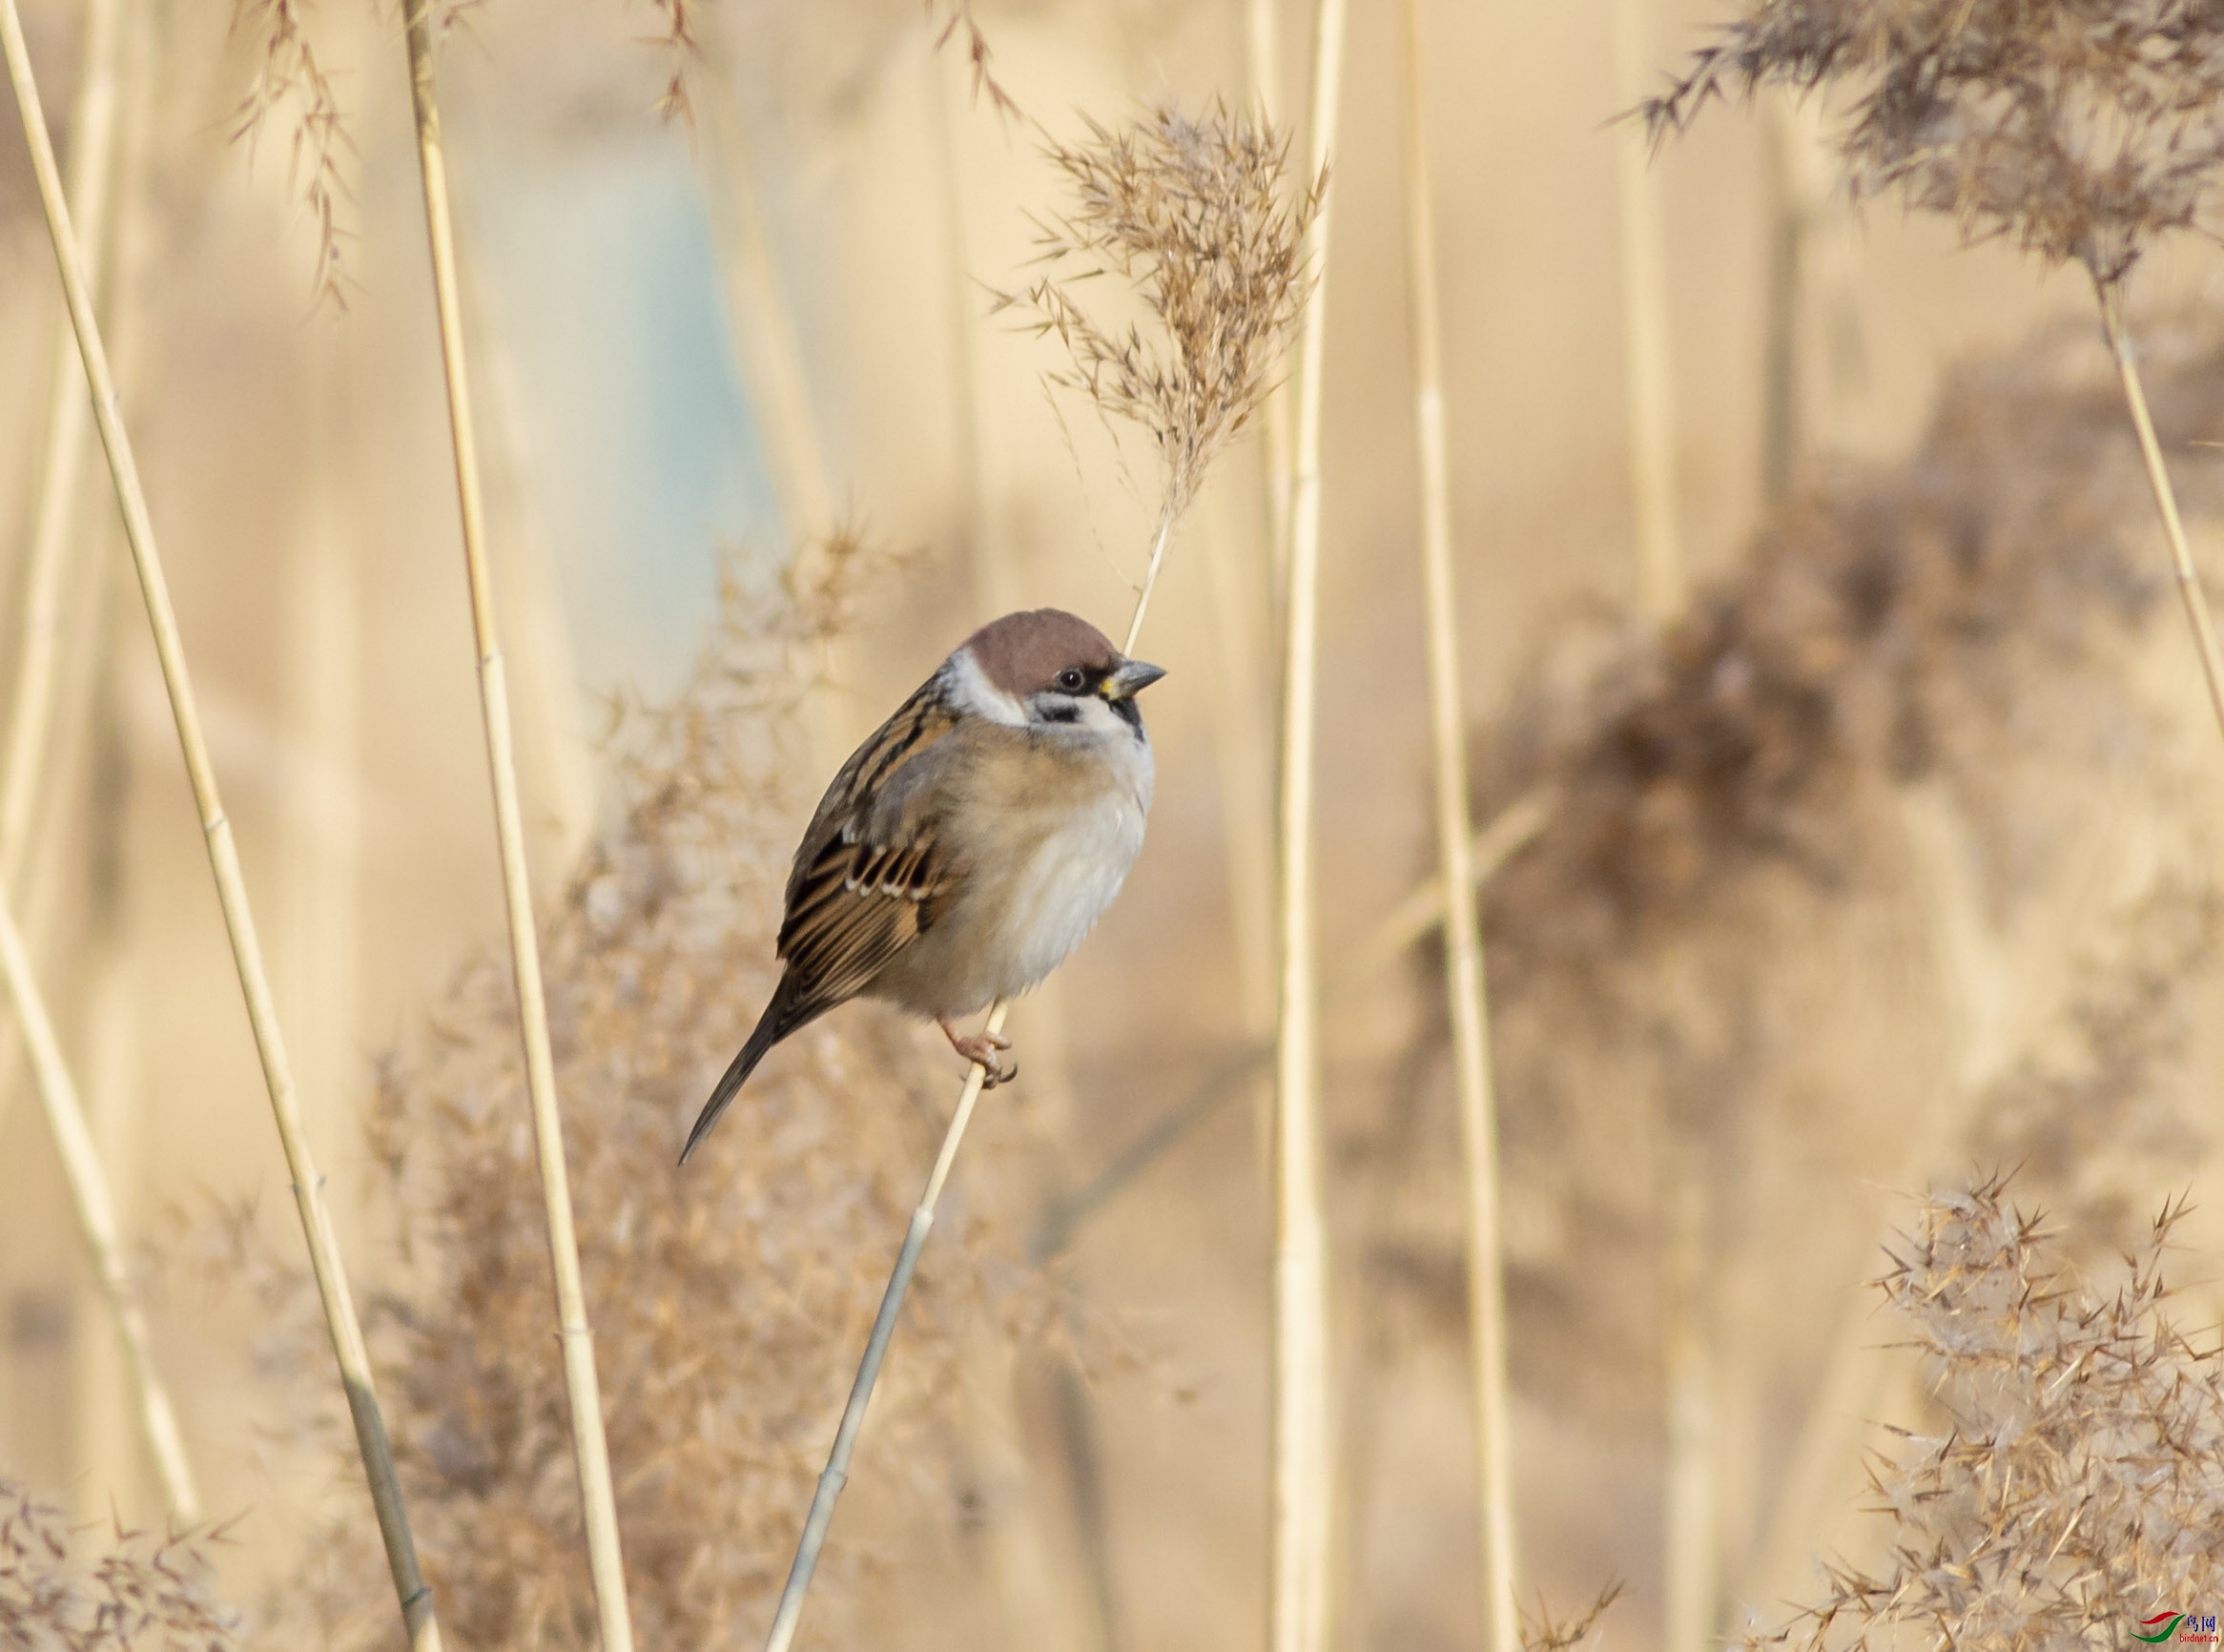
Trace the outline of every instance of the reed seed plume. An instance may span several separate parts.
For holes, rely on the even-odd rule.
[[[2043,1219],[2011,1207],[2005,1177],[1926,1198],[1877,1286],[1923,1361],[1935,1419],[1871,1470],[1876,1513],[1891,1523],[1884,1560],[1874,1570],[1841,1561],[1827,1565],[1824,1596],[1787,1626],[1745,1644],[1822,1652],[1906,1635],[1966,1649],[2119,1645],[2132,1621],[2214,1599],[2224,1581],[2216,1512],[2224,1506],[2224,1373],[2214,1352],[2201,1353],[2167,1319],[2162,1257],[2186,1206],[2166,1206],[2112,1290],[2100,1290],[2064,1262]]]
[[[242,1645],[236,1613],[218,1600],[200,1537],[116,1531],[105,1550],[91,1553],[86,1532],[71,1530],[62,1510],[34,1500],[16,1481],[0,1478],[0,1643],[15,1652],[234,1652]]]
[[[871,1320],[946,1097],[906,1084],[922,1066],[899,1018],[859,1005],[793,1039],[684,1173],[676,1147],[732,1042],[769,995],[787,855],[811,797],[803,692],[788,661],[824,622],[773,587],[747,591],[735,567],[716,641],[669,707],[623,707],[613,743],[617,812],[543,925],[548,1000],[586,1287],[597,1345],[634,1623],[644,1646],[735,1646],[762,1634],[862,1327]],[[505,960],[492,955],[465,970],[441,1006],[422,1050],[386,1063],[369,1125],[379,1191],[400,1220],[401,1266],[370,1308],[374,1347],[388,1368],[396,1455],[418,1507],[428,1572],[456,1642],[484,1650],[595,1647],[560,1359],[547,1322],[538,1196],[514,1054],[514,1011]],[[1014,1324],[1040,1306],[997,1207],[994,1147],[974,1163],[926,1266],[860,1452],[858,1480],[931,1511],[949,1490],[961,1392],[955,1366],[972,1313]],[[290,1588],[296,1612],[370,1588],[378,1554],[349,1538],[338,1573],[315,1556]],[[816,1627],[840,1642],[864,1561],[848,1543],[828,1556]],[[371,1621],[335,1644],[380,1643],[387,1625]],[[854,543],[839,565],[854,575],[879,565]]]
[[[1050,385],[1081,394],[1108,420],[1126,421],[1148,434],[1162,464],[1163,489],[1151,568],[1154,575],[1171,529],[1191,502],[1211,462],[1258,408],[1311,288],[1302,251],[1306,231],[1319,208],[1327,172],[1292,196],[1286,178],[1289,136],[1271,123],[1215,105],[1199,120],[1164,107],[1113,131],[1089,120],[1087,139],[1071,144],[1050,139],[1045,154],[1064,177],[1075,204],[1068,213],[1038,222],[1044,276],[1019,292],[997,294],[995,309],[1015,311],[1033,332],[1058,335],[1073,364],[1045,376]],[[1115,275],[1138,296],[1153,323],[1149,330],[1099,318],[1083,300],[1085,283]]]
[[[332,81],[317,55],[305,26],[306,0],[236,0],[232,29],[249,38],[257,58],[249,89],[234,112],[233,139],[252,141],[283,112],[292,112],[288,156],[290,184],[318,229],[313,289],[318,299],[344,307],[347,279],[342,249],[347,234],[339,217],[344,190],[340,158],[350,144]]]
[[[2173,0],[1760,0],[1719,30],[1669,89],[1638,109],[1655,138],[1685,125],[1709,99],[1775,85],[1798,93],[1829,93],[1843,100],[1843,119],[1835,141],[1856,198],[1899,188],[1916,207],[1952,217],[1970,238],[2005,238],[2054,264],[2075,258],[2103,288],[2118,283],[2159,234],[2194,225],[2213,196],[2224,153],[2224,13]]]

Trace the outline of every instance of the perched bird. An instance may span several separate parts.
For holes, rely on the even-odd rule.
[[[843,766],[821,800],[794,857],[775,952],[786,967],[766,1008],[697,1118],[680,1158],[685,1163],[772,1045],[855,996],[878,998],[937,1022],[959,1056],[987,1067],[992,1084],[1015,1076],[995,1060],[1009,1040],[958,1034],[952,1020],[1033,988],[1075,949],[1115,897],[1142,845],[1155,766],[1135,696],[1165,673],[1160,667],[1123,657],[1096,627],[1059,609],[1013,612],[975,631]]]

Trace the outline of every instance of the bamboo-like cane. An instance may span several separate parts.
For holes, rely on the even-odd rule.
[[[299,1106],[231,828],[211,765],[175,614],[132,448],[120,419],[114,382],[93,312],[87,270],[72,229],[15,1],[0,0],[0,52],[5,54],[63,288],[180,743],[200,819],[218,897],[319,1293],[412,1652],[436,1652],[442,1643],[431,1597],[422,1577],[360,1325],[355,1312],[321,1183],[303,1134]]]
[[[1637,553],[1639,611],[1660,625],[1679,613],[1686,596],[1675,461],[1676,446],[1665,259],[1657,180],[1649,168],[1648,141],[1638,122],[1623,121],[1617,135],[1620,281],[1631,444],[1631,480]],[[1619,108],[1635,104],[1642,90],[1648,65],[1650,0],[1614,0],[1612,22],[1616,90]]]
[[[63,594],[91,413],[84,373],[66,315],[58,320],[53,344],[46,423],[47,447],[38,479],[32,530],[25,564],[17,647],[0,751],[0,894],[12,900],[18,892],[37,814],[63,655]],[[112,187],[119,106],[117,72],[125,21],[125,0],[88,0],[80,83],[72,99],[69,165],[65,192],[73,223],[82,228],[81,255],[95,281],[105,261],[114,193]]]
[[[1507,1336],[1499,1235],[1495,1101],[1493,1086],[1485,960],[1475,902],[1460,898],[1448,903],[1444,938],[1456,1097],[1468,1190],[1468,1274],[1472,1393],[1481,1514],[1481,1573],[1490,1652],[1521,1652],[1515,1596],[1515,1542],[1507,1368]],[[1472,886],[1471,842],[1443,384],[1435,239],[1425,120],[1423,28],[1419,0],[1403,0],[1403,120],[1408,257],[1432,754],[1441,878],[1448,890]]]
[[[466,368],[443,149],[434,77],[431,0],[410,0],[405,9],[405,37],[449,413],[481,699],[528,1095],[542,1187],[588,1562],[604,1652],[631,1652],[632,1640],[612,1481],[574,1225],[526,860],[504,662],[497,631]]]
[[[28,1052],[35,1083],[65,1173],[76,1217],[123,1351],[137,1400],[140,1426],[152,1453],[176,1526],[192,1525],[199,1518],[199,1499],[168,1390],[154,1361],[148,1323],[132,1285],[109,1187],[73,1083],[13,918],[4,901],[0,901],[0,971]]]
[[[2120,293],[2113,283],[2095,288],[2105,331],[2117,365],[2126,401],[2138,439],[2147,474],[2169,546],[2175,581],[2193,636],[2210,701],[2220,733],[2224,733],[2224,662],[2183,527],[2160,445],[2153,427],[2129,331],[2122,317]]]
[[[1321,520],[1321,465],[1328,243],[1335,178],[1327,172],[1336,134],[1344,52],[1346,0],[1319,0],[1316,12],[1306,176],[1323,178],[1320,205],[1308,232],[1308,266],[1316,284],[1304,319],[1294,382],[1294,445],[1286,596],[1278,836],[1277,1039],[1273,1181],[1274,1202],[1271,1522],[1268,1635],[1269,1652],[1323,1652],[1329,1640],[1332,1474],[1327,1242],[1321,1157],[1319,991],[1312,890]]]

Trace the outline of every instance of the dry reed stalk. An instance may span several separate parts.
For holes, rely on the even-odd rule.
[[[546,527],[529,479],[542,472],[532,443],[532,411],[517,369],[517,356],[502,306],[488,301],[483,265],[468,245],[469,225],[481,217],[471,210],[468,177],[450,179],[451,199],[462,196],[459,268],[461,300],[471,362],[486,399],[478,404],[481,464],[498,578],[508,594],[507,659],[521,710],[523,772],[540,777],[539,795],[527,798],[527,820],[542,822],[541,865],[560,870],[573,865],[596,829],[596,760],[584,733],[574,647]]]
[[[0,972],[25,1043],[35,1084],[65,1174],[77,1221],[128,1365],[141,1429],[155,1463],[175,1526],[189,1526],[199,1519],[198,1496],[170,1395],[153,1356],[148,1321],[134,1292],[108,1185],[80,1101],[11,912],[0,901]]]
[[[1468,1198],[1468,1279],[1472,1390],[1479,1493],[1483,1600],[1491,1652],[1520,1652],[1503,1268],[1500,1249],[1496,1105],[1493,1088],[1486,968],[1475,900],[1449,901],[1444,935],[1448,1006],[1452,1034],[1454,1080]],[[1463,707],[1442,366],[1441,326],[1424,87],[1425,57],[1420,0],[1403,0],[1403,151],[1408,266],[1431,737],[1440,878],[1448,890],[1472,887]]]
[[[1670,322],[1663,231],[1657,180],[1649,166],[1644,134],[1626,126],[1618,135],[1617,152],[1620,281],[1629,426],[1632,503],[1637,565],[1637,610],[1657,625],[1670,622],[1684,607],[1687,582],[1680,538]],[[1614,0],[1611,24],[1616,93],[1623,106],[1635,101],[1642,90],[1650,47],[1651,0]]]
[[[228,816],[223,810],[137,468],[119,413],[114,382],[93,307],[90,279],[73,233],[15,1],[0,0],[0,51],[4,51],[63,288],[85,372],[205,838],[216,890],[280,1138],[331,1342],[340,1373],[394,1585],[413,1652],[438,1652],[441,1642],[437,1619],[419,1566],[366,1353],[321,1186],[301,1127],[300,1110]]]
[[[63,664],[64,592],[90,420],[90,406],[76,347],[65,315],[56,319],[45,423],[46,450],[37,480],[31,538],[25,556],[15,654],[5,732],[0,733],[0,898],[16,899],[31,844],[54,719],[54,702]],[[90,0],[85,11],[82,66],[70,117],[71,141],[65,193],[74,222],[84,227],[83,258],[97,281],[105,264],[117,193],[113,187],[119,107],[118,67],[127,23],[127,0]]]
[[[434,80],[432,0],[409,0],[404,18],[416,132],[438,312],[481,698],[524,1057],[571,1420],[572,1445],[604,1652],[630,1652],[633,1644],[600,1390],[581,1273],[519,798],[505,667],[497,631],[465,361],[443,138]]]
[[[1680,533],[1669,296],[1658,187],[1642,133],[1625,126],[1617,141],[1620,271],[1639,611],[1658,627],[1671,625],[1685,606],[1688,583]],[[1663,1652],[1703,1652],[1717,1615],[1711,1360],[1704,1324],[1702,1234],[1695,1218],[1702,1196],[1679,1179],[1696,1173],[1694,1151],[1671,1150],[1663,1161],[1665,1200],[1670,1212],[1663,1353],[1667,1378]],[[1649,56],[1653,0],[1615,0],[1611,20],[1617,101],[1626,105],[1640,94]],[[1664,1126],[1672,1133],[1684,1127],[1673,1118]]]
[[[2095,292],[2107,339],[2117,367],[2127,405],[2138,438],[2145,469],[2171,554],[2173,576],[2193,637],[2212,710],[2220,733],[2224,734],[2224,663],[2205,596],[2181,521],[2176,499],[2152,421],[2129,330],[2121,312],[2121,294],[2117,284],[2095,281]]]
[[[1272,1301],[1271,1537],[1267,1637],[1270,1652],[1324,1652],[1330,1640],[1332,1431],[1327,1239],[1323,1187],[1318,966],[1313,904],[1313,804],[1316,764],[1322,441],[1326,351],[1326,298],[1332,181],[1328,170],[1336,136],[1345,46],[1346,0],[1319,0],[1315,14],[1308,141],[1308,176],[1318,179],[1317,208],[1306,229],[1306,267],[1317,285],[1303,318],[1296,366],[1290,519],[1284,613],[1283,699],[1277,821],[1277,1045],[1273,1162],[1274,1253]]]
[[[1279,374],[1268,386],[1262,404],[1261,462],[1266,543],[1269,571],[1269,611],[1278,604],[1285,587],[1290,503],[1290,407],[1288,380]],[[1245,0],[1246,73],[1251,102],[1264,125],[1280,126],[1282,102],[1279,0]]]

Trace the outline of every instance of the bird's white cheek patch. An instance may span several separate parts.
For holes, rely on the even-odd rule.
[[[1014,696],[992,684],[983,673],[969,648],[960,650],[950,657],[943,669],[946,697],[959,711],[1008,726],[1026,726],[1029,720],[1024,706]]]

